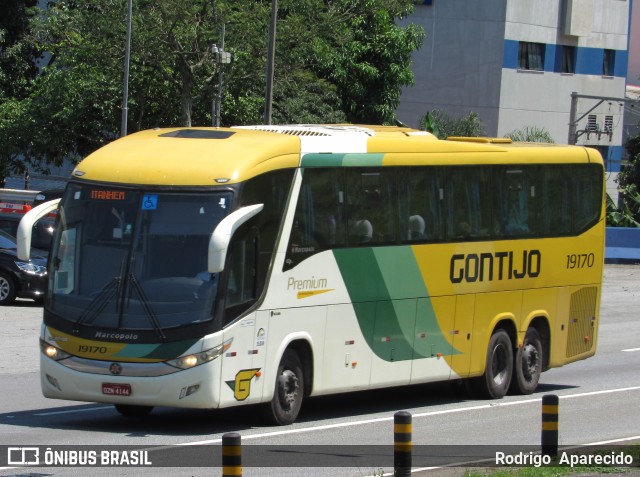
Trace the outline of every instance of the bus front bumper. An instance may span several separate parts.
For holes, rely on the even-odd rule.
[[[162,406],[210,409],[219,407],[219,365],[216,360],[196,367],[161,376],[137,377],[87,373],[69,368],[41,354],[40,360],[42,394],[49,398],[91,402],[148,406]]]

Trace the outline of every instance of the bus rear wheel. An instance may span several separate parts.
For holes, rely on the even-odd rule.
[[[129,405],[115,404],[115,409],[121,414],[125,416],[134,417],[142,417],[148,415],[152,410],[154,406]]]
[[[506,395],[509,389],[513,372],[513,349],[511,341],[507,332],[503,329],[499,329],[494,332],[490,339],[486,358],[485,369],[485,373],[481,376],[474,378],[468,379],[468,388],[472,395],[480,398],[489,399],[499,399]]]
[[[294,350],[288,349],[284,354],[279,365],[276,378],[274,395],[269,407],[269,416],[271,421],[279,425],[287,425],[293,423],[296,419],[300,411],[304,394],[304,377],[302,369],[302,364],[298,355]]]
[[[542,371],[542,360],[543,356],[542,343],[538,331],[534,328],[529,328],[525,335],[523,346],[516,351],[514,365],[513,374],[510,389],[512,393],[527,395],[533,393],[537,387]]]

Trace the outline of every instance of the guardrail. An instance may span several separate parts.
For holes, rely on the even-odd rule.
[[[34,190],[28,190],[6,189],[0,189],[0,202],[27,202],[32,203],[35,197],[40,191]]]
[[[606,227],[606,234],[605,263],[640,263],[640,228],[614,227]]]

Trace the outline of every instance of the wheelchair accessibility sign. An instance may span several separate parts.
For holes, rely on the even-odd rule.
[[[158,199],[158,195],[156,194],[146,194],[143,196],[142,203],[142,210],[155,210],[157,209]]]

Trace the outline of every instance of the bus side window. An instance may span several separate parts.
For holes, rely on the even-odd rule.
[[[305,259],[316,253],[344,245],[345,241],[343,171],[339,169],[319,168],[308,168],[303,171],[303,179],[298,199],[284,265],[283,270],[292,268]]]
[[[435,242],[444,240],[444,226],[442,208],[443,208],[444,190],[441,181],[440,169],[435,167],[411,167],[398,170],[398,213],[400,229],[400,241],[405,242]]]
[[[447,219],[447,239],[453,241],[485,239],[493,235],[493,215],[492,206],[493,192],[491,187],[490,174],[488,170],[476,167],[449,167],[447,171],[446,193]]]
[[[397,201],[395,183],[396,174],[393,168],[362,169],[356,168],[346,170],[348,227],[349,227],[348,246],[358,246],[366,244],[378,245],[395,243],[397,235]]]

